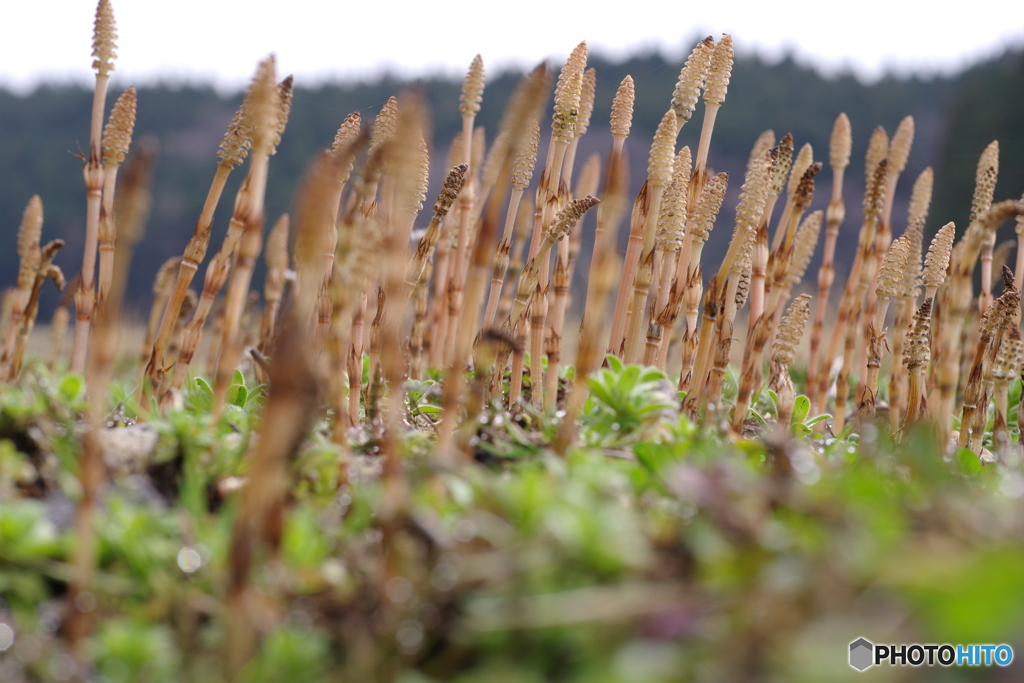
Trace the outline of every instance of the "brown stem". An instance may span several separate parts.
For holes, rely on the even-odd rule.
[[[213,216],[232,168],[231,164],[219,164],[214,178],[211,184],[193,235],[186,246],[175,283],[167,302],[153,346],[153,351],[147,365],[147,375],[155,387],[161,385],[168,366],[165,356],[170,338],[179,315],[179,311],[194,277],[207,252],[211,234]]]

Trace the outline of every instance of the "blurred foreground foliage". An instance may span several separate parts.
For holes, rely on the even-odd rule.
[[[695,425],[679,414],[677,398],[655,370],[614,363],[594,376],[574,448],[564,460],[548,449],[559,419],[523,410],[497,411],[479,427],[476,460],[441,467],[433,457],[426,386],[412,392],[404,461],[409,503],[395,510],[380,480],[373,429],[353,435],[361,448],[347,460],[328,439],[327,424],[317,425],[292,463],[291,497],[277,549],[259,563],[245,608],[262,629],[262,646],[241,677],[248,681],[398,680],[407,683],[438,681],[836,681],[858,676],[846,663],[848,643],[862,635],[877,643],[1007,643],[1020,648],[1024,631],[1024,477],[1019,468],[945,456],[928,432],[911,434],[903,446],[866,431],[859,443],[819,434],[782,439],[769,432],[736,441],[723,441],[714,425]],[[96,681],[221,681],[230,533],[265,390],[237,374],[232,405],[217,425],[208,418],[203,380],[165,418],[149,415],[143,399],[115,394],[106,451],[111,476],[103,491],[98,523],[100,564],[94,593],[81,596],[97,624],[89,653]],[[74,539],[71,524],[78,486],[75,473],[84,391],[80,378],[31,366],[20,384],[0,394],[0,623],[14,634],[0,658],[0,681],[66,681],[75,669],[62,634]],[[877,680],[972,680],[1019,677],[1019,664],[1006,670],[877,668]],[[811,432],[806,415],[797,415],[791,433]],[[765,391],[754,410],[770,414],[772,401]]]

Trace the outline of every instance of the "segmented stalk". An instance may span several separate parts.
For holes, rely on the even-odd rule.
[[[178,319],[180,310],[193,279],[207,252],[211,235],[213,216],[218,205],[228,177],[232,170],[242,163],[251,146],[251,136],[250,103],[256,79],[260,76],[258,70],[245,98],[230,123],[218,148],[218,165],[192,236],[186,245],[173,288],[167,302],[153,346],[153,351],[146,368],[146,374],[154,389],[159,389],[169,368],[169,363],[166,357],[168,344]]]
[[[836,382],[836,401],[834,429],[837,434],[842,432],[845,425],[845,411],[850,388],[850,374],[855,358],[859,328],[867,291],[874,276],[876,255],[874,251],[876,244],[876,233],[884,202],[884,192],[887,164],[884,158],[875,168],[875,173],[864,197],[864,217],[855,265],[860,264],[858,278],[849,280],[840,309],[837,321],[837,330],[841,329],[845,339],[842,363]]]
[[[249,192],[242,216],[243,230],[239,240],[234,265],[225,296],[225,322],[217,368],[212,405],[214,415],[219,417],[234,370],[242,353],[240,325],[254,268],[263,243],[264,207],[269,159],[275,152],[286,124],[291,100],[292,82],[290,77],[276,85],[276,61],[271,55],[261,65],[262,76],[258,79],[252,102],[253,139],[249,175]],[[303,305],[303,298],[295,297],[299,306]]]
[[[264,285],[264,298],[265,306],[262,317],[260,331],[259,350],[265,354],[269,353],[274,345],[277,332],[278,313],[289,263],[288,243],[289,231],[289,214],[283,214],[274,225],[268,236],[264,257],[267,267],[267,272]]]
[[[104,168],[101,149],[103,119],[108,83],[114,68],[117,32],[112,6],[109,0],[100,0],[96,12],[92,48],[93,61],[92,66],[96,73],[91,119],[89,152],[86,158],[83,173],[87,193],[86,226],[82,268],[78,291],[75,293],[76,321],[71,364],[71,371],[81,373],[85,370],[92,318],[97,299],[95,279],[97,246],[104,184]],[[72,627],[71,641],[75,643],[86,634],[80,634]],[[75,622],[85,617],[79,615],[71,620]],[[91,492],[87,497],[92,505]],[[72,586],[72,593],[79,589]]]
[[[831,357],[827,356],[819,360],[826,313],[835,276],[834,260],[839,228],[845,217],[845,206],[842,195],[842,189],[846,169],[849,163],[852,145],[852,133],[849,120],[845,113],[841,113],[834,123],[830,139],[830,164],[833,172],[832,193],[826,212],[826,238],[822,261],[818,274],[818,296],[811,336],[807,383],[809,396],[818,413],[824,412],[825,390],[828,380]]]
[[[993,141],[986,148],[981,155],[977,166],[974,193],[972,202],[971,221],[973,222],[991,206],[999,170],[999,148],[998,141]],[[981,265],[981,292],[979,296],[979,312],[984,313],[991,304],[993,299],[992,291],[993,272],[992,267],[993,249],[995,244],[995,234],[991,233],[983,245],[980,259]]]
[[[910,254],[910,240],[904,235],[891,244],[885,255],[878,271],[875,290],[878,304],[872,320],[869,324],[867,344],[868,352],[864,374],[864,390],[858,408],[858,418],[862,421],[874,420],[878,378],[881,366],[882,349],[885,344],[885,335],[884,322],[889,304],[898,293]]]
[[[777,430],[780,435],[788,433],[789,424],[795,402],[795,391],[788,371],[792,364],[810,312],[810,295],[804,294],[796,298],[787,310],[779,327],[770,362],[770,371],[769,388],[776,392],[777,416]]]
[[[907,369],[909,378],[908,387],[907,407],[902,424],[904,435],[921,419],[928,416],[926,384],[927,370],[930,359],[932,298],[927,296],[915,315],[902,356],[902,363]]]
[[[134,127],[137,102],[135,87],[130,87],[116,101],[105,128],[103,140],[104,185],[101,215],[98,233],[99,271],[99,292],[98,305],[102,306],[110,287],[113,274],[113,260],[116,236],[114,201],[117,173],[128,152]]]

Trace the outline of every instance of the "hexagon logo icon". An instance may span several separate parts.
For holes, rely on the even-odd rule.
[[[873,665],[873,644],[862,637],[850,643],[849,648],[849,665],[859,671],[863,671]]]

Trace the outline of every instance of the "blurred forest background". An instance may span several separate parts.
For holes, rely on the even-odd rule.
[[[719,114],[708,161],[713,170],[730,172],[730,192],[705,252],[710,264],[726,250],[737,196],[751,146],[762,131],[773,128],[777,138],[792,132],[797,148],[811,142],[816,159],[825,163],[812,209],[825,208],[832,183],[827,144],[837,114],[847,112],[854,131],[854,149],[845,189],[848,216],[841,230],[837,261],[839,283],[856,243],[863,187],[863,159],[870,131],[880,124],[891,136],[902,117],[914,115],[917,134],[907,168],[900,181],[893,223],[897,236],[904,228],[909,191],[918,173],[929,165],[935,169],[934,199],[926,230],[932,234],[947,221],[956,221],[959,236],[969,217],[977,157],[991,140],[999,139],[1002,164],[995,200],[1020,197],[1024,186],[1024,50],[969,67],[954,76],[926,78],[888,76],[868,85],[849,74],[828,78],[788,57],[770,64],[755,56],[737,57],[726,100]],[[14,286],[18,266],[15,237],[23,209],[33,193],[41,196],[44,206],[43,241],[59,237],[68,243],[56,260],[70,279],[79,271],[84,234],[85,196],[78,153],[87,148],[91,92],[76,86],[43,86],[22,97],[0,88],[0,246],[0,288]],[[202,86],[139,87],[135,145],[146,135],[158,143],[152,216],[132,263],[128,307],[140,317],[149,306],[153,274],[168,257],[180,254],[191,233],[215,170],[217,146],[243,94],[226,95]],[[368,126],[388,97],[417,86],[433,108],[432,194],[448,170],[448,147],[461,127],[458,103],[461,81],[430,78],[410,82],[384,76],[371,82],[309,86],[297,81],[290,123],[271,165],[267,204],[267,225],[289,210],[296,187],[308,163],[332,142],[336,129],[348,113],[358,110]],[[596,68],[599,87],[591,127],[580,144],[576,173],[593,152],[605,157],[611,144],[607,121],[612,95],[626,73],[634,77],[636,92],[634,123],[628,143],[634,196],[643,181],[651,135],[667,107],[682,64],[652,53],[614,62],[592,54],[588,65]],[[489,73],[478,125],[486,127],[489,143],[510,93],[521,73]],[[235,191],[245,172],[234,173],[216,217],[211,252],[216,249],[226,229]],[[681,132],[680,143],[696,147],[703,109]],[[580,267],[586,268],[592,247],[593,215],[585,225]],[[46,286],[42,314],[46,320],[59,295]],[[114,73],[107,108],[128,85]],[[815,286],[816,263],[803,287]],[[433,194],[420,221],[426,225]],[[542,140],[547,139],[548,123],[543,121]],[[619,228],[624,243],[627,227]]]

